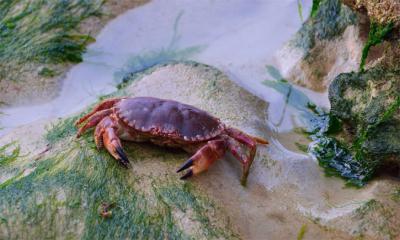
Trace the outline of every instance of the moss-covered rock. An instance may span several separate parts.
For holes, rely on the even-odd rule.
[[[81,62],[87,45],[95,40],[94,37],[106,23],[117,15],[129,9],[142,5],[149,1],[143,0],[94,0],[90,1],[84,0],[54,1],[30,0],[17,0],[13,1],[0,1],[0,101],[9,104],[30,104],[34,102],[45,102],[57,96],[63,76],[72,65]]]
[[[398,5],[389,1],[345,1],[323,0],[313,2],[311,15],[294,37],[278,54],[277,58],[278,66],[286,79],[294,83],[316,91],[325,91],[329,86],[329,99],[331,103],[331,114],[323,114],[315,117],[314,123],[319,123],[314,128],[319,130],[313,132],[315,143],[310,149],[313,154],[325,168],[329,174],[340,175],[356,185],[364,185],[367,180],[371,179],[378,166],[390,160],[398,161],[400,146],[399,129],[399,98],[400,92],[399,73],[400,51],[395,13]],[[337,119],[342,122],[345,134],[340,133],[335,136],[325,131],[326,127],[321,127],[320,123],[329,124],[325,119]],[[366,5],[371,10],[371,14],[361,11],[357,6]],[[388,9],[386,16],[383,10],[385,5]],[[370,7],[375,5],[378,9],[374,10]],[[381,16],[377,16],[378,11]]]
[[[340,74],[332,83],[329,89],[329,97],[331,104],[331,113],[343,121],[346,125],[355,151],[362,154],[364,158],[370,158],[382,161],[385,159],[395,160],[399,161],[400,151],[400,71],[375,68],[362,73],[348,73]]]
[[[184,151],[174,151],[149,144],[129,143],[123,144],[133,166],[130,170],[123,169],[105,150],[97,151],[91,131],[79,140],[75,138],[76,130],[73,124],[82,112],[47,125],[35,123],[35,133],[29,132],[32,126],[23,127],[0,139],[0,170],[0,239],[44,239],[48,238],[89,239],[236,239],[238,231],[232,227],[222,205],[213,201],[195,182],[187,182],[181,181],[175,171],[189,156]],[[112,95],[149,96],[174,99],[195,105],[220,117],[226,123],[246,129],[256,135],[258,130],[247,125],[258,126],[257,122],[263,120],[263,109],[267,106],[261,100],[238,87],[219,71],[211,67],[195,63],[176,63],[153,68],[143,73],[130,76],[126,79],[125,87]],[[240,189],[240,170],[238,165],[238,171],[227,171]],[[224,174],[214,174],[216,178]],[[22,146],[13,140],[19,140]]]

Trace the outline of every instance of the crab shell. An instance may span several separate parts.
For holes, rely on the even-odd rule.
[[[167,137],[176,140],[191,142],[200,142],[209,140],[221,134],[225,130],[225,125],[219,119],[214,117],[208,113],[193,106],[170,100],[165,100],[149,97],[139,97],[123,99],[115,105],[114,111],[119,119],[126,125],[140,132],[151,134],[152,136]]]

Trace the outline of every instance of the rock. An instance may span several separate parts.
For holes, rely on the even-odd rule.
[[[207,183],[207,178],[223,181],[230,181],[240,189],[240,164],[233,162],[233,170],[216,165],[207,173],[203,174],[189,182],[180,181],[176,170],[190,155],[181,151],[173,151],[149,144],[128,143],[124,145],[133,167],[129,170],[122,168],[105,150],[99,151],[95,148],[92,133],[85,134],[79,141],[75,137],[76,131],[73,123],[80,115],[74,115],[43,127],[46,123],[41,122],[40,127],[26,126],[15,130],[0,140],[0,147],[15,140],[24,139],[13,144],[20,145],[22,151],[15,152],[12,144],[5,149],[0,148],[0,156],[8,156],[7,160],[0,160],[0,239],[87,238],[118,238],[181,239],[191,238],[200,239],[218,238],[223,239],[237,238],[238,230],[230,225],[228,216],[220,204],[208,197],[206,192],[197,186]],[[147,96],[175,99],[204,109],[221,118],[225,123],[241,128],[249,133],[265,137],[258,126],[262,126],[266,105],[263,101],[238,87],[219,71],[211,67],[195,63],[177,64],[179,63],[154,68],[139,76],[131,77],[126,88],[119,91],[116,95]],[[98,211],[108,205],[113,206],[105,211]],[[16,157],[11,153],[22,153]]]
[[[381,160],[387,159],[400,161],[400,71],[378,68],[374,68],[362,73],[343,73],[336,77],[329,89],[329,97],[331,104],[331,113],[343,121],[353,134],[352,139],[362,141],[360,146],[367,156]]]
[[[339,0],[326,0],[321,2],[315,16],[311,17],[304,23],[302,27],[290,41],[277,53],[276,58],[278,66],[285,78],[294,83],[316,91],[325,91],[329,84],[339,73],[357,70],[360,62],[362,46],[362,38],[357,16],[346,6],[341,4]]]
[[[371,20],[377,22],[381,24],[385,24],[394,23],[396,27],[400,26],[400,2],[391,0],[382,0],[378,1],[374,0],[342,0],[343,3],[355,10],[364,14],[366,13]]]

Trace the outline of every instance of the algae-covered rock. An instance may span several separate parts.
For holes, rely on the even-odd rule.
[[[360,148],[361,152],[366,154],[366,158],[372,157],[381,161],[385,159],[400,160],[400,71],[376,68],[360,73],[348,73],[340,74],[332,83],[329,89],[329,97],[331,104],[331,113],[340,119],[346,124],[352,138],[355,149]]]
[[[315,143],[310,149],[312,153],[326,169],[331,174],[339,174],[357,185],[362,185],[373,176],[376,171],[377,167],[388,160],[399,160],[399,147],[398,97],[399,95],[399,49],[398,38],[392,27],[396,25],[390,17],[397,5],[386,1],[345,1],[323,0],[314,2],[311,15],[294,37],[285,47],[278,52],[277,59],[278,66],[285,78],[294,83],[316,91],[324,91],[329,87],[329,98],[331,105],[331,115],[316,116],[315,122],[331,123],[322,119],[329,119],[344,123],[343,129],[346,133],[333,136],[322,128],[313,132]],[[376,5],[382,10],[386,4],[393,5],[386,16],[392,20],[379,21],[361,11],[356,11],[354,6],[362,4]]]
[[[175,170],[190,156],[182,151],[174,151],[149,144],[123,143],[132,165],[132,169],[127,170],[123,168],[104,150],[96,150],[91,131],[80,139],[75,138],[76,130],[73,123],[81,114],[55,121],[38,123],[17,129],[0,139],[0,189],[0,239],[44,239],[48,238],[85,239],[113,239],[117,238],[132,239],[228,239],[237,238],[238,230],[232,227],[225,211],[202,190],[197,186],[196,181],[205,182],[209,176],[200,176],[189,182],[181,181]],[[173,99],[194,105],[206,110],[219,117],[228,124],[242,128],[250,133],[260,135],[259,129],[249,126],[257,126],[263,119],[265,103],[234,84],[221,72],[209,66],[193,63],[180,64],[176,63],[151,69],[139,75],[128,77],[126,87],[113,95],[150,96]],[[239,189],[240,168],[238,162],[233,162],[238,165],[236,170],[210,176],[230,176]]]

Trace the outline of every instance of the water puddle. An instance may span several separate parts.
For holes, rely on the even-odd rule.
[[[294,124],[289,116],[294,114],[292,110],[283,110],[285,100],[279,92],[269,89],[262,82],[269,77],[266,64],[271,61],[273,54],[302,26],[298,10],[297,1],[292,0],[263,2],[223,1],[211,1],[189,2],[185,4],[181,1],[154,1],[144,6],[129,11],[109,23],[98,36],[96,42],[90,45],[82,63],[72,68],[67,74],[58,97],[52,101],[45,104],[1,109],[4,114],[0,119],[0,124],[3,128],[0,132],[0,136],[18,126],[44,118],[60,117],[78,111],[96,100],[100,96],[115,91],[117,84],[126,72],[140,71],[154,65],[173,60],[193,60],[212,65],[227,73],[233,80],[250,91],[271,103],[269,114],[271,122],[283,120],[279,125],[279,130],[286,131],[291,129]],[[311,5],[307,1],[303,7],[304,17],[308,14]],[[308,91],[308,95],[319,95]]]

